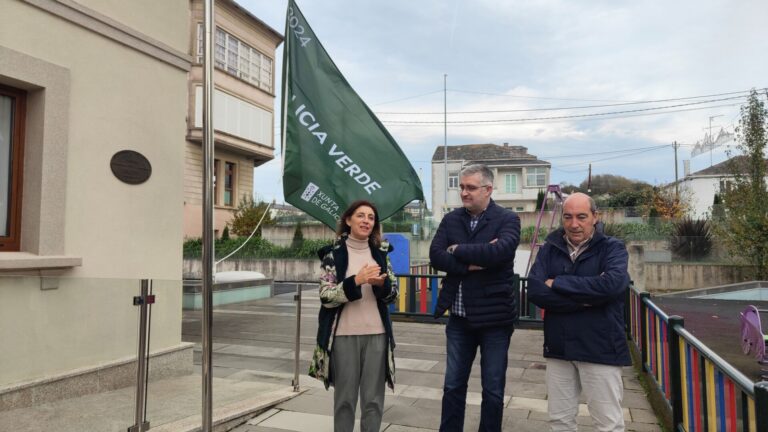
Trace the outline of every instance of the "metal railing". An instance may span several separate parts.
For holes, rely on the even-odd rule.
[[[685,329],[683,317],[669,316],[652,301],[648,293],[642,293],[630,286],[627,304],[627,327],[629,339],[640,354],[642,368],[655,384],[655,390],[663,399],[674,430],[687,432],[704,431],[735,431],[768,432],[768,382],[754,383]]]
[[[433,317],[435,310],[444,275],[430,274],[396,274],[400,292],[398,300],[389,307],[394,320],[401,319],[424,322],[435,322]],[[514,293],[518,300],[518,319],[521,327],[540,327],[543,322],[540,309],[528,300],[527,291],[527,278],[523,278],[516,274],[513,278]],[[442,320],[448,315],[438,318]]]

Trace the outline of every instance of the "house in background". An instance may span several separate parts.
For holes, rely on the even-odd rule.
[[[434,154],[432,160],[432,210],[435,222],[439,222],[447,212],[462,206],[459,187],[459,172],[465,166],[476,163],[486,164],[494,173],[495,183],[492,197],[497,204],[515,211],[535,211],[538,192],[546,189],[550,179],[551,164],[527,153],[527,148],[522,146],[511,146],[506,143],[502,145],[490,144],[476,144],[447,146],[447,164],[444,157],[445,147],[439,145]],[[447,182],[447,201],[445,187]]]
[[[679,181],[678,185],[680,190],[687,194],[690,199],[690,203],[689,216],[696,219],[706,218],[711,212],[711,208],[714,201],[714,196],[727,188],[729,183],[732,182],[735,177],[731,166],[742,167],[741,173],[746,173],[746,156],[737,156],[720,163],[693,173],[686,173],[684,178]],[[668,187],[673,189],[675,184],[671,183]]]
[[[214,37],[214,78],[215,88],[213,112],[215,130],[214,203],[214,229],[218,236],[231,218],[242,197],[253,197],[253,169],[274,158],[274,108],[275,90],[274,61],[276,48],[283,40],[283,36],[232,0],[218,0],[216,4],[216,29]],[[184,237],[198,237],[202,236],[202,191],[203,169],[202,144],[203,25],[204,7],[203,0],[190,0],[189,51],[192,61],[188,85],[188,102],[184,181]]]

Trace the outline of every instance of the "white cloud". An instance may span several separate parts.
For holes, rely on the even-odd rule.
[[[443,74],[448,73],[448,111],[486,111],[591,105],[614,102],[664,99],[730,92],[766,86],[768,32],[763,22],[768,13],[768,3],[760,0],[726,1],[637,2],[600,0],[574,2],[563,0],[510,1],[484,0],[359,2],[351,0],[299,0],[299,7],[346,78],[375,112],[443,112]],[[588,118],[507,124],[448,125],[448,144],[490,142],[529,146],[529,151],[541,157],[587,154],[681,142],[691,144],[702,138],[712,115],[714,125],[730,126],[738,120],[738,106],[649,115],[615,118]],[[593,172],[619,174],[652,182],[670,181],[675,177],[671,147],[594,163]],[[386,125],[417,170],[422,169],[426,192],[430,190],[430,158],[444,139],[443,125]],[[543,111],[449,115],[449,120],[486,120],[558,116],[643,108],[651,105],[629,105],[590,110]],[[586,175],[586,165],[600,157],[553,158],[553,180],[579,183]],[[282,32],[285,3],[239,0],[240,4]],[[281,185],[275,184],[280,164],[273,162],[255,169],[256,189],[264,196],[282,199]],[[443,121],[441,113],[428,116],[381,114],[380,120]],[[695,158],[692,165],[709,164],[708,155]],[[389,103],[381,103],[436,91],[430,95]],[[712,156],[715,163],[727,157],[720,151]],[[455,90],[491,93],[504,96],[459,92]]]

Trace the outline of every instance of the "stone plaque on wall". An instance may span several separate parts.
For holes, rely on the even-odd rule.
[[[145,182],[151,175],[152,170],[151,165],[147,158],[138,152],[130,150],[123,150],[114,154],[110,162],[110,166],[113,173],[118,179],[126,183],[135,185]]]

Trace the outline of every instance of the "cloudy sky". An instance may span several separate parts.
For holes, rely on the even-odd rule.
[[[296,0],[306,19],[347,80],[387,127],[422,178],[426,197],[430,197],[431,156],[444,139],[444,74],[447,74],[447,145],[490,143],[527,146],[528,152],[552,163],[552,183],[578,183],[586,178],[589,162],[595,174],[617,174],[657,184],[675,180],[673,141],[681,144],[678,155],[681,176],[684,159],[691,159],[692,172],[710,166],[710,152],[691,158],[692,146],[711,129],[733,132],[739,121],[739,109],[749,88],[768,88],[768,2],[761,0],[654,1],[564,0],[495,1],[485,0]],[[287,1],[277,0],[237,0],[243,7],[283,34]],[[280,175],[280,153],[275,160],[255,169],[255,192],[263,199],[282,201],[282,184],[274,182]],[[713,164],[727,158],[724,146],[712,152]],[[282,45],[278,48],[276,77],[281,77]],[[279,143],[279,121],[274,132]]]

